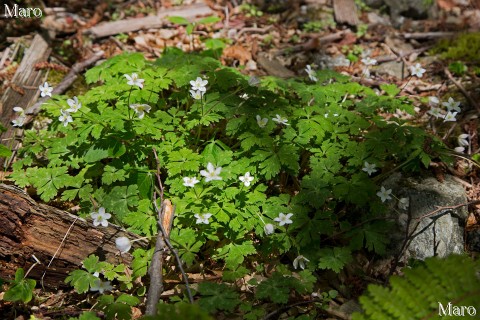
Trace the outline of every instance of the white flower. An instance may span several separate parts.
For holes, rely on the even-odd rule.
[[[137,73],[133,73],[130,75],[126,74],[124,75],[127,79],[128,80],[127,84],[133,86],[135,85],[141,88],[143,88],[143,84],[145,80],[143,79],[138,78],[138,74]]]
[[[469,141],[468,143],[469,135],[470,134],[460,134],[457,139],[458,141],[459,146],[461,146],[465,147],[469,146]]]
[[[60,110],[61,115],[60,115],[58,119],[62,122],[64,126],[65,126],[69,125],[67,124],[74,121],[73,120],[69,112],[62,109],[63,110]]]
[[[91,286],[90,291],[100,291],[98,292],[102,294],[106,291],[111,291],[113,288],[110,281],[103,281],[100,279],[96,279],[93,286]]]
[[[407,210],[409,206],[409,198],[405,198],[407,197],[403,198],[400,198],[398,202],[398,207],[403,210]]]
[[[377,196],[380,197],[382,202],[386,202],[384,201],[389,200],[391,199],[390,193],[391,195],[392,190],[390,189],[387,190],[382,186],[380,191],[378,193],[377,191]]]
[[[48,83],[48,82],[43,83],[45,84],[39,86],[39,88],[41,92],[41,97],[49,96],[51,97],[52,95],[53,87],[50,87]]]
[[[305,262],[309,262],[310,260],[306,258],[302,255],[300,255],[296,257],[293,262],[293,267],[296,269],[298,269],[299,266],[302,270],[305,269]]]
[[[205,181],[208,182],[214,180],[222,180],[222,179],[219,175],[222,169],[221,167],[214,167],[212,163],[209,162],[207,165],[207,170],[202,170],[201,169],[200,174],[205,177]]]
[[[431,96],[429,98],[429,105],[433,107],[437,106],[440,102],[438,98],[439,97]]]
[[[438,118],[442,118],[445,116],[441,113],[441,109],[434,107],[432,107],[427,113],[437,118],[438,120]]]
[[[24,120],[25,122],[26,117],[22,116],[20,116],[16,119],[12,120],[12,125],[15,127],[20,127],[24,125]]]
[[[107,227],[108,225],[108,219],[111,218],[111,214],[105,212],[105,208],[104,207],[100,207],[98,210],[98,212],[93,212],[92,211],[91,216],[93,220],[93,225],[96,226],[102,225],[103,227]]]
[[[149,105],[145,104],[133,104],[129,106],[135,111],[139,119],[143,119],[145,114],[145,112],[149,113],[151,109],[151,108]]]
[[[249,99],[249,95],[246,93],[243,94],[239,97],[244,100],[248,100]]]
[[[279,216],[276,218],[274,218],[274,221],[279,222],[279,225],[282,226],[286,224],[290,224],[294,222],[290,219],[293,215],[292,213],[289,213],[285,215],[284,213],[279,213]]]
[[[20,117],[25,116],[25,112],[23,108],[19,107],[15,107],[14,106],[13,111],[19,113],[19,115]]]
[[[75,96],[74,95],[73,99],[68,99],[67,102],[67,104],[71,107],[65,111],[71,112],[73,113],[78,111],[81,108],[82,104],[80,103],[79,102],[77,97]]]
[[[255,76],[250,76],[248,82],[249,85],[252,86],[256,86],[260,84],[260,80]]]
[[[197,77],[197,79],[195,80],[190,81],[191,87],[192,85],[192,90],[206,92],[206,87],[205,87],[208,83],[208,81],[207,80],[203,80],[201,77]]]
[[[312,81],[317,82],[318,80],[315,75],[315,71],[312,69],[310,65],[306,65],[306,66],[305,70],[308,75],[309,79]]]
[[[183,177],[183,181],[184,181],[183,185],[187,187],[195,187],[193,186],[199,182],[196,177],[191,178],[189,177]]]
[[[265,225],[264,228],[265,235],[269,235],[273,233],[274,233],[275,229],[274,225],[269,223]]]
[[[273,120],[272,121],[279,123],[277,124],[290,125],[286,123],[289,121],[287,119],[280,116],[281,115],[276,114],[276,117],[271,119]]]
[[[456,120],[456,116],[458,112],[453,112],[453,113],[449,111],[445,116],[444,118],[444,122],[450,121],[455,122]]]
[[[368,66],[371,65],[375,65],[377,64],[377,60],[373,59],[369,57],[361,59],[361,62],[364,64]]]
[[[461,108],[458,106],[460,106],[460,102],[456,102],[452,97],[450,97],[447,102],[443,102],[442,105],[446,107],[449,112],[453,110],[457,112],[461,112]]]
[[[239,180],[243,182],[246,187],[250,186],[252,180],[253,182],[254,178],[255,177],[250,176],[250,172],[246,172],[244,176],[240,176],[239,179]]]
[[[267,118],[261,118],[261,116],[260,115],[256,115],[256,119],[257,123],[260,128],[264,128],[266,125],[267,124],[268,120]]]
[[[421,78],[426,71],[426,69],[422,68],[422,66],[418,63],[414,66],[410,66],[410,71],[412,76],[418,76],[416,77]]]
[[[325,113],[324,116],[324,118],[328,118],[329,114],[330,113]]]
[[[126,237],[122,236],[115,239],[116,248],[122,253],[127,253],[131,248],[131,244],[130,240]]]
[[[196,223],[199,224],[209,224],[209,218],[213,215],[210,213],[206,213],[202,214],[194,214],[195,218],[197,218]]]
[[[465,147],[460,147],[462,146],[454,148],[454,151],[460,153],[464,153],[465,149]]]
[[[196,100],[201,100],[203,96],[204,92],[199,90],[190,90],[191,97]]]
[[[100,276],[99,272],[94,272],[93,275],[94,276],[98,278],[99,278],[99,274]]]
[[[365,161],[364,163],[364,167],[363,167],[362,171],[364,171],[368,173],[368,175],[372,175],[371,174],[376,172],[377,171],[376,166],[376,164],[369,164],[369,163]]]

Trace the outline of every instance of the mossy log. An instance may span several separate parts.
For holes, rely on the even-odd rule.
[[[94,227],[92,223],[62,210],[35,201],[24,191],[12,186],[0,184],[0,278],[7,279],[12,279],[16,270],[21,267],[26,270],[35,263],[33,255],[42,263],[34,267],[29,274],[28,278],[40,280],[45,272],[43,283],[45,288],[56,288],[65,286],[64,280],[70,271],[80,268],[82,261],[91,254],[96,254],[103,260],[113,263],[129,263],[133,257],[129,253],[120,255],[115,245],[115,238],[125,236],[133,240],[139,237],[134,234],[123,230],[118,226],[111,224],[107,227]],[[133,248],[147,245],[146,240],[133,242]],[[55,258],[47,269],[47,265],[55,254]]]

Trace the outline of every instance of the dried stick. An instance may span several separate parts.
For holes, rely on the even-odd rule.
[[[447,76],[458,88],[467,99],[472,106],[474,106],[477,111],[480,112],[480,105],[472,98],[461,84],[461,83],[455,80],[455,79],[447,68],[445,68],[444,71]]]
[[[92,56],[86,60],[74,64],[67,75],[63,79],[53,90],[52,94],[61,94],[67,90],[76,79],[79,73],[100,59],[104,55],[104,51],[99,51]],[[36,115],[40,111],[41,105],[47,101],[50,97],[46,97],[41,99],[36,103],[32,106],[26,109],[25,113],[30,116],[26,118],[24,122],[25,124],[30,123],[33,119],[32,115]]]
[[[158,225],[163,236],[163,239],[170,251],[174,256],[184,279],[187,293],[190,303],[193,303],[193,297],[190,288],[187,276],[183,268],[181,259],[179,257],[178,253],[172,245],[169,239],[169,232],[167,232],[162,222],[169,217],[171,220],[167,222],[170,224],[173,222],[173,216],[175,208],[174,207],[172,212],[171,217],[162,216],[163,212],[158,208],[156,200],[156,192],[154,192],[154,199],[153,203],[156,211],[159,215],[162,218],[158,220]],[[161,192],[160,194],[163,199],[163,193],[164,189],[160,177],[160,165],[157,154],[154,148],[153,151],[157,165],[156,177],[159,182]]]
[[[155,316],[157,313],[157,304],[164,289],[163,284],[163,276],[162,272],[163,268],[163,254],[165,250],[165,243],[163,239],[162,232],[158,232],[156,240],[155,250],[152,257],[152,261],[149,268],[148,272],[150,276],[150,284],[148,289],[146,305],[146,310],[145,314],[148,315]],[[159,224],[161,224],[161,220],[165,209],[165,204],[163,203],[160,211],[157,210],[158,216]],[[156,195],[154,198],[154,202],[156,202]]]
[[[56,251],[48,264],[45,269],[42,275],[41,279],[41,283],[43,290],[45,290],[43,282],[44,280],[45,275],[48,269],[54,260],[56,256],[60,250],[67,237],[69,234],[75,223],[78,219],[80,217],[76,217],[65,234],[59,246],[58,246]]]

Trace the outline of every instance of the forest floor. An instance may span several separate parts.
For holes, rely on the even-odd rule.
[[[416,115],[398,114],[442,139],[458,156],[453,167],[432,161],[429,171],[441,181],[445,174],[452,174],[464,185],[470,202],[480,198],[480,181],[478,165],[473,161],[479,161],[478,117],[480,110],[480,1],[438,0],[433,7],[418,16],[409,11],[405,17],[395,16],[386,4],[377,9],[361,6],[353,13],[344,7],[334,8],[332,1],[323,0],[287,1],[272,1],[276,6],[261,6],[261,3],[240,5],[239,1],[184,1],[179,6],[172,0],[158,2],[149,0],[119,1],[112,6],[101,0],[98,6],[85,6],[83,1],[68,1],[68,6],[60,5],[61,1],[45,0],[49,10],[45,10],[43,20],[30,19],[15,23],[6,19],[0,20],[0,27],[4,30],[0,45],[0,78],[3,82],[0,95],[14,85],[11,81],[21,61],[22,53],[40,27],[44,33],[52,34],[50,59],[35,68],[58,73],[60,78],[77,62],[87,59],[101,49],[105,59],[124,52],[142,52],[149,59],[160,57],[165,47],[173,46],[189,51],[224,47],[220,58],[223,64],[238,68],[245,74],[259,76],[271,75],[284,78],[307,75],[305,69],[308,64],[315,69],[331,68],[369,87],[378,88],[382,84],[395,84],[402,89],[400,95],[410,97],[415,105]],[[221,18],[218,22],[195,25],[192,35],[188,34],[188,25],[181,25],[166,21],[160,26],[153,24],[147,28],[120,33],[115,29],[100,35],[95,27],[107,22],[118,21],[128,25],[132,22],[174,8],[188,8],[180,14],[192,15],[190,2],[200,6],[192,10],[205,10],[202,15],[215,15]],[[78,315],[78,296],[72,291],[46,293],[39,290],[38,294],[43,297],[42,306],[36,305],[28,307],[36,312],[36,320]],[[432,126],[430,110],[450,98],[461,103],[462,113],[457,116],[456,125],[448,128]],[[467,231],[480,228],[480,205],[469,207],[469,218],[466,224]],[[410,77],[410,68],[418,63],[427,71],[420,77]],[[72,94],[83,91],[86,85],[79,79],[68,89]],[[457,137],[461,132],[469,135],[468,143],[460,151]],[[0,292],[0,308],[10,309],[13,305],[1,300],[4,294]],[[332,319],[342,318],[345,314],[330,314]],[[20,309],[16,319],[26,319]],[[368,67],[368,58],[375,60],[375,64]],[[359,292],[365,288],[366,283],[360,283]],[[354,1],[338,1],[346,4]],[[142,316],[138,309],[136,317]]]

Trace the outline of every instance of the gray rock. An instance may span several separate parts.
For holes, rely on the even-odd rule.
[[[383,63],[371,69],[377,74],[380,75],[387,75],[395,77],[399,79],[401,79],[403,74],[403,76],[404,77],[408,76],[408,71],[405,66],[404,63],[395,61],[391,61],[389,62]],[[403,69],[403,73],[402,72],[402,67]]]
[[[391,188],[396,198],[409,198],[409,207],[405,210],[399,209],[396,203],[391,203],[396,207],[392,211],[398,227],[396,232],[392,233],[392,254],[397,255],[401,250],[408,230],[411,241],[399,261],[407,261],[411,258],[422,259],[433,256],[444,257],[454,253],[462,253],[464,249],[463,224],[468,214],[465,206],[455,209],[444,209],[432,215],[428,215],[440,206],[452,206],[466,203],[467,199],[464,187],[450,176],[446,176],[444,182],[439,182],[433,177],[402,177],[401,173],[396,173],[384,182],[385,188]]]
[[[392,20],[393,24],[397,27],[401,25],[405,18],[422,19],[427,18],[436,18],[437,13],[437,9],[435,3],[429,4],[425,1],[421,0],[365,0],[365,3],[369,6],[373,8],[379,8],[383,5],[388,6]]]
[[[342,66],[348,66],[350,65],[350,61],[344,56],[346,55],[341,54],[334,56],[333,57],[327,54],[323,53],[318,53],[313,55],[313,62],[317,65],[318,65],[320,69],[334,69],[335,67]]]

